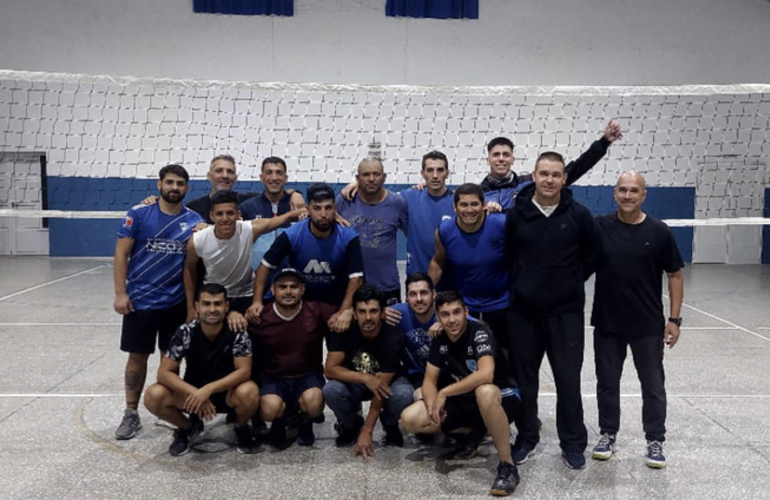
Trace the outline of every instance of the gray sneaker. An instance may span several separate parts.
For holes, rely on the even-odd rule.
[[[610,459],[614,452],[614,448],[616,440],[616,435],[614,434],[602,433],[597,445],[593,448],[592,457],[595,460],[605,461]]]
[[[137,432],[142,426],[138,412],[135,410],[126,409],[122,420],[115,432],[115,438],[118,440],[129,440],[136,436]]]

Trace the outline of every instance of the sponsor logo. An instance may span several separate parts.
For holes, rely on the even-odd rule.
[[[133,219],[131,216],[127,216],[124,218],[123,227],[127,228],[131,228],[133,224]]]
[[[158,238],[149,238],[145,247],[147,251],[155,253],[176,254],[185,254],[186,246],[184,242],[173,240]]]
[[[441,345],[439,349],[440,354],[447,354],[448,352],[448,346],[444,345]]]
[[[476,350],[477,354],[485,353],[486,352],[490,352],[492,349],[490,345],[488,344],[481,344],[476,347]]]
[[[319,261],[315,259],[311,259],[308,263],[303,270],[303,274],[332,274],[331,268],[329,263],[325,261]]]
[[[467,347],[467,352],[468,356],[472,356],[473,354],[473,348],[470,346]]]
[[[477,364],[475,360],[466,360],[466,365],[471,371],[475,372],[477,369]]]
[[[190,228],[189,224],[186,222],[180,222],[179,226],[182,231],[185,232]]]
[[[477,333],[474,339],[477,342],[484,342],[488,341],[488,335],[487,333],[482,331],[482,332]]]
[[[452,218],[452,216],[448,215],[444,215],[441,220],[442,222],[444,221],[451,220]]]

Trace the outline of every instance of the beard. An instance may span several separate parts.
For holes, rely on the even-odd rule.
[[[167,192],[161,190],[160,194],[162,199],[168,203],[173,204],[178,204],[184,199],[185,193],[179,191],[173,190]]]

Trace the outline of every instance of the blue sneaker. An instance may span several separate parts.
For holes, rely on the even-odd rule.
[[[593,448],[592,457],[595,460],[605,461],[610,459],[614,451],[614,447],[616,440],[616,435],[614,434],[602,433],[597,445]]]
[[[666,459],[663,453],[663,444],[659,441],[654,440],[652,441],[648,441],[647,446],[646,465],[651,468],[658,469],[666,468]]]
[[[512,448],[512,457],[513,461],[516,465],[520,465],[526,462],[534,453],[535,447],[528,444],[521,444]]]
[[[586,463],[585,457],[583,453],[579,452],[571,452],[563,451],[562,456],[564,459],[566,464],[569,468],[578,470],[584,468]]]

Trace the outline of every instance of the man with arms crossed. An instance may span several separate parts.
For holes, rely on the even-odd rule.
[[[195,304],[200,319],[181,326],[173,337],[159,367],[156,383],[148,388],[145,397],[145,405],[154,415],[177,426],[169,452],[173,456],[179,456],[188,452],[190,442],[195,433],[202,431],[202,420],[210,420],[218,413],[226,413],[234,409],[236,419],[237,451],[247,454],[255,452],[256,445],[247,422],[256,413],[259,403],[259,389],[250,379],[252,349],[248,335],[244,332],[233,332],[227,325],[225,319],[228,310],[227,291],[222,285],[210,283],[204,285],[200,291]],[[180,377],[180,365],[184,358],[186,364],[184,378]]]
[[[563,457],[568,467],[581,470],[585,465],[584,451],[587,444],[587,431],[584,423],[580,384],[584,345],[584,309],[585,301],[584,280],[592,273],[596,242],[593,219],[588,209],[573,200],[571,192],[564,187],[567,179],[563,157],[559,153],[547,152],[539,156],[533,173],[534,187],[521,193],[515,205],[506,215],[505,240],[506,261],[511,264],[511,312],[509,322],[515,376],[520,385],[522,396],[522,417],[517,422],[518,431],[512,456],[518,465],[525,462],[539,441],[538,406],[539,372],[543,357],[546,353],[553,372],[557,395],[556,422]]]
[[[194,227],[202,221],[198,214],[181,205],[188,188],[189,175],[181,165],[167,165],[160,170],[157,185],[161,195],[158,203],[150,205],[138,205],[129,210],[118,233],[114,257],[114,280],[115,294],[114,309],[123,316],[121,350],[129,353],[124,376],[126,407],[122,421],[115,433],[116,440],[132,439],[141,427],[140,417],[137,411],[145,381],[149,355],[154,352],[156,340],[161,351],[165,351],[173,333],[185,320],[186,311],[182,278],[186,246]]]
[[[301,273],[305,284],[305,299],[337,305],[339,309],[330,320],[330,327],[336,331],[346,331],[352,319],[352,295],[363,281],[364,271],[358,234],[351,228],[347,228],[336,222],[335,192],[328,184],[318,183],[310,186],[307,191],[309,218],[293,225],[278,237],[264,257],[255,275],[253,302],[247,312],[247,320],[257,322],[264,307],[264,295],[270,270],[277,268],[288,256],[289,265]]]
[[[291,219],[305,213],[304,207],[272,218],[243,221],[237,205],[237,194],[231,191],[220,191],[211,196],[211,212],[210,217],[214,225],[195,233],[188,242],[184,276],[185,291],[187,302],[187,320],[191,321],[197,316],[194,306],[195,286],[197,282],[198,262],[202,261],[206,269],[205,283],[220,283],[227,289],[230,308],[228,319],[230,326],[239,331],[245,330],[247,325],[244,314],[253,301],[253,271],[251,263],[251,253],[254,242],[262,235],[277,228]]]
[[[348,220],[359,234],[366,282],[376,287],[384,294],[386,303],[393,304],[400,302],[400,291],[399,276],[396,261],[397,247],[396,243],[398,230],[406,231],[408,215],[406,202],[401,196],[383,188],[386,176],[382,162],[379,158],[366,158],[359,163],[356,176],[358,187],[357,196],[351,201],[347,201],[342,194],[338,195],[336,201],[339,213]]]
[[[429,357],[422,388],[423,400],[415,402],[403,412],[401,418],[402,424],[408,432],[431,434],[464,430],[485,427],[491,436],[500,459],[497,474],[490,493],[494,495],[503,496],[512,494],[520,480],[516,466],[512,461],[509,437],[509,425],[517,416],[520,406],[519,396],[514,382],[507,373],[505,360],[499,351],[490,330],[483,323],[467,320],[468,311],[460,294],[451,290],[437,294],[436,305],[438,319],[445,333],[431,342]]]
[[[285,268],[277,271],[271,289],[276,300],[263,309],[258,325],[250,325],[249,331],[256,354],[254,367],[261,392],[260,415],[263,420],[272,423],[269,436],[271,444],[280,450],[289,446],[286,437],[287,414],[300,412],[298,442],[302,446],[311,446],[315,441],[312,423],[323,415],[324,403],[322,390],[324,385],[323,368],[323,340],[328,331],[327,322],[337,309],[333,305],[303,300],[305,288],[302,275],[295,269]]]
[[[325,373],[328,381],[323,390],[325,400],[336,416],[338,435],[335,445],[342,447],[355,443],[354,456],[361,455],[365,460],[374,457],[372,435],[374,427],[380,418],[385,432],[385,445],[402,447],[404,443],[398,423],[401,413],[413,400],[413,391],[407,379],[402,376],[403,339],[399,330],[383,323],[385,305],[382,293],[372,286],[364,283],[353,295],[355,321],[347,331],[340,333],[331,333],[327,339],[327,354]],[[365,420],[360,417],[361,402],[371,400],[369,411]]]
[[[613,192],[618,212],[595,219],[600,248],[597,266],[592,318],[597,382],[597,399],[601,437],[593,451],[593,459],[606,461],[612,456],[620,423],[620,380],[627,351],[630,346],[642,391],[642,421],[647,443],[646,466],[653,468],[663,468],[667,463],[662,449],[665,438],[666,403],[665,378],[663,363],[664,345],[674,347],[679,339],[681,322],[680,314],[683,298],[683,262],[672,233],[665,224],[643,212],[641,207],[646,195],[645,180],[639,173],[631,171],[620,175]],[[665,272],[668,280],[670,318],[664,323],[663,304],[661,299],[662,277]]]

